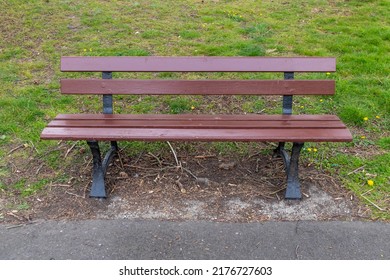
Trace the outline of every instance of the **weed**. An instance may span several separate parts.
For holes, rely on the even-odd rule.
[[[265,54],[265,49],[260,45],[250,44],[241,49],[238,53],[241,56],[264,56]]]
[[[142,32],[141,37],[145,39],[152,39],[160,37],[164,36],[163,35],[163,33],[157,30],[156,30],[150,29],[152,30],[149,30]]]
[[[266,41],[267,37],[271,36],[270,35],[270,27],[265,23],[260,23],[247,27],[245,27],[242,32],[246,35],[248,36],[256,42],[262,42]]]
[[[178,114],[190,111],[192,106],[193,106],[192,103],[191,99],[187,97],[173,97],[167,100],[166,101],[166,102],[169,107],[169,112],[173,114]]]
[[[384,137],[380,139],[377,144],[378,144],[379,148],[380,146],[381,148],[386,150],[390,150],[390,137]]]
[[[259,98],[255,98],[257,99],[252,99],[243,103],[242,107],[243,111],[250,113],[258,113],[264,110],[265,105],[263,99]]]
[[[229,10],[224,12],[227,17],[232,20],[239,22],[244,21],[244,17],[240,14],[237,12]]]
[[[19,210],[28,210],[30,207],[28,203],[26,202],[22,202],[21,204],[17,205],[16,209]]]
[[[200,33],[194,30],[185,30],[180,32],[179,31],[179,36],[184,39],[193,39],[198,38],[202,35]]]

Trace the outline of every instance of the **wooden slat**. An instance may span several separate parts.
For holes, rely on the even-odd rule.
[[[335,58],[325,57],[232,57],[163,57],[154,56],[150,57],[61,57],[61,71],[77,72],[82,71],[99,72],[103,71],[114,72],[114,71],[121,72],[131,71],[138,72],[162,72],[166,71],[191,72],[334,72],[336,69],[336,62]]]
[[[41,134],[41,139],[86,140],[108,141],[121,140],[159,141],[242,141],[257,141],[308,142],[317,142],[324,141],[328,142],[351,141],[352,137],[347,129],[248,129],[162,129],[140,128],[92,128],[88,129],[84,128],[80,128],[46,127]]]
[[[177,114],[173,115],[169,114],[60,114],[54,119],[59,120],[146,120],[150,121],[167,120],[205,120],[203,121],[210,120],[210,121],[217,120],[225,120],[248,121],[283,121],[281,120],[290,121],[341,121],[336,115],[262,115],[256,114],[234,115],[205,115],[183,114]]]
[[[349,131],[336,115],[257,115],[253,114],[247,115],[168,115],[158,115],[150,114],[146,115],[108,114],[73,114],[69,115],[58,115],[41,134],[42,139],[87,140],[135,140],[156,141],[175,140],[198,141],[316,141],[351,141],[352,137]]]
[[[235,95],[239,94],[248,95],[330,95],[335,93],[335,81],[331,80],[116,80],[88,79],[61,79],[61,92],[64,94],[152,94],[156,95],[173,94],[222,95]]]
[[[205,121],[161,120],[152,122],[148,121],[109,120],[54,120],[47,126],[54,127],[81,127],[92,128],[97,127],[118,128],[122,127],[123,128],[212,128],[216,129],[229,128],[246,128],[250,129],[261,128],[278,128],[283,127],[284,129],[307,128],[345,128],[345,125],[340,122],[332,121]]]

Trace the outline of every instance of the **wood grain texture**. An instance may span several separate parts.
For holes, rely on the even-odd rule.
[[[336,69],[336,62],[335,58],[329,57],[236,57],[204,57],[200,56],[192,57],[172,57],[147,56],[143,57],[61,57],[61,71],[76,72],[100,72],[104,71],[111,72],[183,72],[334,72]]]
[[[173,140],[182,141],[298,141],[304,142],[311,141],[315,142],[320,141],[352,141],[352,136],[345,126],[337,117],[325,115],[321,120],[321,116],[279,116],[261,115],[217,116],[191,115],[193,116],[161,115],[165,117],[158,119],[156,115],[140,115],[141,119],[137,119],[137,115],[117,115],[121,118],[113,118],[106,115],[90,115],[89,119],[84,115],[60,115],[43,130],[41,139],[88,140],[127,140],[160,141]]]
[[[163,95],[167,94],[198,95],[331,95],[335,93],[335,82],[332,80],[126,80],[78,79],[61,79],[61,92],[64,94],[140,94]]]
[[[348,130],[344,129],[294,129],[296,130],[285,129],[197,129],[190,128],[186,129],[141,128],[88,128],[47,127],[42,131],[41,139],[84,140],[109,141],[122,140],[157,141],[253,141],[260,141],[305,142],[317,142],[324,141],[328,142],[351,141],[351,136]]]

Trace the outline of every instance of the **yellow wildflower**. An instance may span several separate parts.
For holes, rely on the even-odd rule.
[[[328,72],[327,71],[326,75],[330,75],[332,73]]]
[[[364,117],[363,119],[364,121],[368,121],[368,117]]]
[[[85,52],[88,50],[86,49],[82,50]]]
[[[195,106],[191,106],[191,110],[194,110],[195,108]]]
[[[372,180],[367,180],[367,184],[370,186],[373,186],[374,185],[374,181]]]
[[[307,148],[307,151],[311,152],[312,150],[312,148]]]
[[[376,119],[380,119],[380,115],[379,117],[377,114]]]
[[[366,136],[362,135],[364,136],[359,137],[362,139],[366,139]]]
[[[315,147],[313,150],[313,152],[317,152],[318,151]]]
[[[320,102],[323,102],[323,99],[320,99]]]

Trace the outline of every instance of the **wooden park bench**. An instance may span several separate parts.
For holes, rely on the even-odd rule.
[[[279,143],[274,153],[283,157],[287,178],[286,199],[301,199],[301,194],[298,173],[298,157],[305,142],[331,142],[352,141],[352,135],[338,117],[333,115],[292,115],[293,95],[331,95],[335,93],[335,80],[294,80],[294,72],[334,72],[336,68],[335,58],[301,57],[287,58],[277,57],[62,57],[61,62],[61,70],[65,72],[102,72],[102,79],[61,79],[61,90],[62,94],[103,95],[103,114],[61,114],[51,121],[41,134],[41,139],[70,140],[86,140],[93,154],[93,178],[90,197],[106,198],[104,177],[111,160],[118,151],[117,141],[123,140],[160,141],[252,141],[261,142],[270,141]],[[255,114],[225,115],[199,114],[115,114],[113,107],[113,98],[114,94],[121,95],[276,95],[282,96],[282,110],[280,114],[269,115]],[[279,72],[285,74],[281,80],[236,80],[220,79],[216,80],[202,79],[193,80],[175,79],[113,79],[112,72]],[[111,141],[111,148],[102,160],[98,141]],[[291,156],[285,149],[285,142],[293,142]]]

